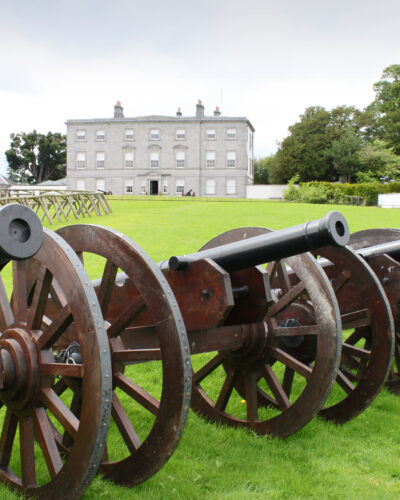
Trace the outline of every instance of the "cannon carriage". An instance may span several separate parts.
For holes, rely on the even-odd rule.
[[[399,329],[396,266],[386,264],[398,258],[400,246],[375,248],[373,235],[352,236],[350,249],[347,221],[335,211],[320,220],[278,231],[261,228],[240,228],[215,237],[194,254],[173,257],[157,264],[135,243],[117,231],[95,225],[76,225],[60,229],[56,234],[44,229],[28,211],[11,236],[17,249],[26,236],[45,233],[34,252],[4,252],[4,266],[11,259],[13,291],[7,295],[4,285],[0,291],[1,328],[0,359],[2,363],[0,397],[3,403],[3,423],[0,438],[0,474],[2,481],[30,496],[45,498],[79,498],[98,469],[104,477],[129,487],[139,484],[157,472],[172,454],[182,435],[189,407],[209,421],[284,438],[299,430],[317,414],[341,424],[360,414],[376,396],[388,377],[393,391],[397,387],[399,359],[394,334]],[[400,232],[381,233],[379,243],[396,242]],[[90,276],[84,270],[97,260],[101,278]]]

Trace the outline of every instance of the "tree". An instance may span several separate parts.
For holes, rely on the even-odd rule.
[[[66,176],[66,136],[62,134],[48,132],[47,135],[41,134],[35,130],[29,133],[10,134],[11,141],[10,148],[5,153],[8,163],[8,175],[11,180],[18,182],[33,184],[39,183],[49,180],[57,180]]]
[[[377,112],[377,136],[388,143],[393,149],[396,154],[400,155],[400,65],[392,65],[384,69],[381,80],[374,84],[375,97],[374,106]]]
[[[347,182],[352,182],[355,178],[358,169],[360,165],[359,153],[362,143],[361,139],[353,128],[349,127],[344,129],[340,137],[332,142],[330,149],[328,150],[328,154],[332,160],[336,172]]]
[[[361,169],[357,174],[357,178],[358,182],[365,182],[378,181],[382,178],[387,177],[394,180],[400,179],[400,156],[395,154],[392,147],[391,149],[384,141],[377,139],[371,143],[364,144],[359,153],[359,158]]]

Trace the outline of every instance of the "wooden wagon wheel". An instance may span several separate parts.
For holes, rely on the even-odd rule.
[[[343,337],[341,361],[335,383],[343,390],[334,390],[325,408],[320,412],[321,416],[339,423],[344,423],[358,415],[367,408],[380,391],[386,380],[392,360],[394,340],[394,328],[390,305],[384,291],[375,274],[368,264],[349,247],[341,248],[327,247],[319,251],[320,256],[329,260],[334,265],[327,265],[324,269],[330,279],[337,298],[341,314]]]
[[[44,229],[43,243],[38,253],[30,260],[12,262],[12,266],[3,267],[0,280],[0,321],[1,399],[0,480],[12,488],[25,493],[29,497],[39,497],[43,499],[75,499],[81,496],[98,468],[104,449],[110,415],[111,371],[109,348],[100,309],[86,272],[71,248],[56,234]],[[72,325],[79,333],[78,338],[81,349],[80,365],[57,362],[58,344]],[[79,381],[81,388],[81,420],[77,420],[68,407],[68,391],[64,391],[63,397],[59,396],[53,385],[66,384],[66,380]],[[6,289],[12,275],[12,297],[9,302]],[[52,299],[52,319],[43,313]],[[63,445],[62,434],[69,434],[70,440],[68,448]]]
[[[400,288],[398,279],[400,275],[400,263],[392,257],[383,254],[382,256],[373,258],[370,262],[371,266],[381,282],[392,309],[394,321],[395,336],[393,361],[389,371],[388,379],[386,384],[388,389],[396,394],[400,394],[400,311],[399,307],[400,301]],[[400,240],[400,234],[399,229],[379,228],[364,230],[351,234],[349,245],[356,250],[372,246],[396,241]]]
[[[191,371],[190,356],[185,327],[178,307],[167,281],[148,255],[143,250],[124,235],[112,229],[91,225],[74,225],[57,231],[74,249],[86,265],[94,255],[103,257],[105,263],[101,278],[95,288],[106,324],[110,344],[113,372],[112,415],[107,449],[102,462],[100,470],[107,478],[124,485],[133,486],[145,480],[158,471],[171,455],[179,441],[184,427],[190,403],[191,385]]]
[[[192,359],[195,369],[193,377],[192,408],[206,418],[228,425],[248,427],[261,434],[269,433],[281,437],[288,436],[304,426],[322,407],[334,381],[339,359],[339,348],[341,341],[340,316],[335,296],[325,275],[311,255],[306,254],[285,260],[301,281],[300,286],[291,287],[286,278],[285,264],[281,262],[274,264],[271,274],[271,284],[276,274],[283,277],[283,283],[271,291],[274,299],[266,317],[267,331],[262,324],[249,325],[254,341],[249,352],[246,348],[236,351],[222,351],[214,354],[208,362],[197,363]],[[294,328],[280,327],[278,319],[295,299],[312,303],[312,315],[307,308],[303,313],[308,317],[313,316],[312,321]],[[210,241],[202,249],[210,248],[265,233],[262,228],[242,228],[225,233]],[[289,353],[289,346],[300,337],[306,339],[305,345],[310,345],[311,353],[305,350],[303,359],[297,359]],[[218,369],[223,381],[215,382],[217,389],[213,394],[206,387],[207,378],[214,375]],[[245,416],[240,410],[240,400],[246,408]]]

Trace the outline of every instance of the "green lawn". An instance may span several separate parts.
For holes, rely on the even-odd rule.
[[[131,490],[116,486],[97,477],[84,495],[86,499],[108,498],[133,499],[168,498],[253,499],[344,498],[349,499],[400,498],[400,399],[384,390],[366,412],[353,421],[342,427],[316,419],[296,434],[284,440],[257,436],[252,433],[208,424],[191,411],[180,445],[164,468],[145,483]],[[321,217],[330,210],[340,210],[347,218],[352,232],[362,229],[378,227],[400,227],[400,211],[370,207],[335,206],[249,201],[203,201],[199,199],[172,201],[137,201],[128,199],[110,201],[114,213],[108,216],[87,218],[82,222],[99,224],[117,229],[137,242],[157,261],[179,254],[195,251],[214,236],[229,229],[246,226],[260,226],[278,229]],[[0,492],[1,498],[17,498],[3,488]],[[94,262],[90,273],[93,278],[99,268]]]

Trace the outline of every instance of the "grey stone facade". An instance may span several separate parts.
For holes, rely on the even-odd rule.
[[[245,197],[247,184],[253,184],[253,126],[246,117],[223,117],[217,107],[213,116],[205,116],[204,107],[199,100],[195,116],[183,116],[179,108],[176,116],[152,116],[125,118],[119,101],[114,108],[114,117],[107,119],[80,119],[67,121],[67,190],[101,190],[115,194],[150,194],[181,195],[191,190],[197,195],[211,197]]]

